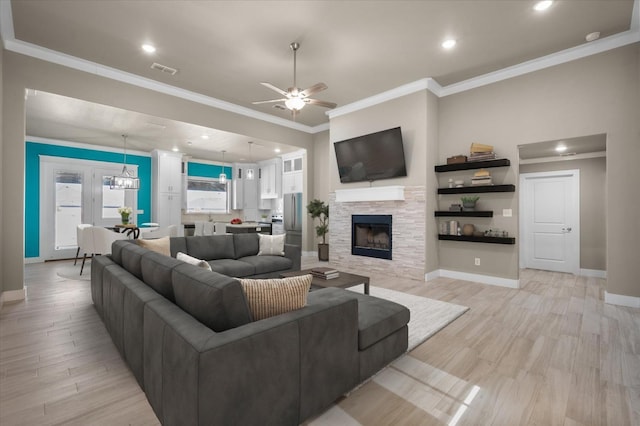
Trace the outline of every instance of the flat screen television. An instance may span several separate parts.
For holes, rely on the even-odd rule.
[[[334,145],[340,179],[342,183],[379,180],[407,176],[402,136],[400,127],[394,128],[337,142]]]

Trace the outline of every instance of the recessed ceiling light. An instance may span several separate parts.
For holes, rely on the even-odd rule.
[[[201,137],[201,138],[207,140],[205,139],[209,139],[209,135],[203,134]]]
[[[274,152],[278,153],[282,151],[278,148],[276,148],[275,147]]]
[[[153,45],[146,43],[142,45],[142,49],[147,53],[151,54],[156,52],[156,48]]]
[[[456,45],[457,41],[454,39],[446,39],[441,45],[442,47],[446,49],[450,49],[454,47]]]
[[[567,147],[564,145],[560,145],[555,148],[555,150],[558,152],[563,152],[567,150]]]
[[[537,2],[534,6],[534,10],[538,11],[542,11],[546,10],[552,5],[553,1],[551,0],[544,0]]]
[[[177,152],[180,150],[176,147],[173,147],[172,150],[173,152]]]
[[[593,32],[588,34],[587,34],[585,38],[587,42],[591,42],[596,40],[599,39],[600,35],[600,32]]]
[[[190,147],[192,145],[192,141],[188,140],[187,143]]]

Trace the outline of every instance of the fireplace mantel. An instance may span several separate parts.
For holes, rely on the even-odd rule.
[[[357,202],[380,201],[405,201],[404,186],[385,186],[383,187],[375,187],[346,189],[337,189],[335,192],[336,198],[336,202]]]

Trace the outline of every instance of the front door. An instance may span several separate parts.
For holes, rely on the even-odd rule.
[[[521,174],[520,178],[521,188],[521,227],[523,231],[521,235],[521,254],[524,260],[523,266],[528,268],[579,274],[580,245],[579,230],[579,170]]]

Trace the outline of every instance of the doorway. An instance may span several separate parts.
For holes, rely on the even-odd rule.
[[[521,239],[520,250],[521,266],[525,268],[540,269],[559,272],[565,272],[579,275],[580,271],[580,171],[576,169],[559,171],[532,173],[524,173],[520,175],[520,219]]]
[[[42,156],[40,160],[40,256],[45,260],[63,259],[75,257],[78,242],[76,229],[78,224],[84,223],[100,226],[110,227],[120,223],[119,207],[130,206],[134,211],[133,221],[137,209],[135,192],[110,188],[108,178],[121,172],[121,165],[111,165],[101,162]],[[136,172],[135,167],[130,167]]]

